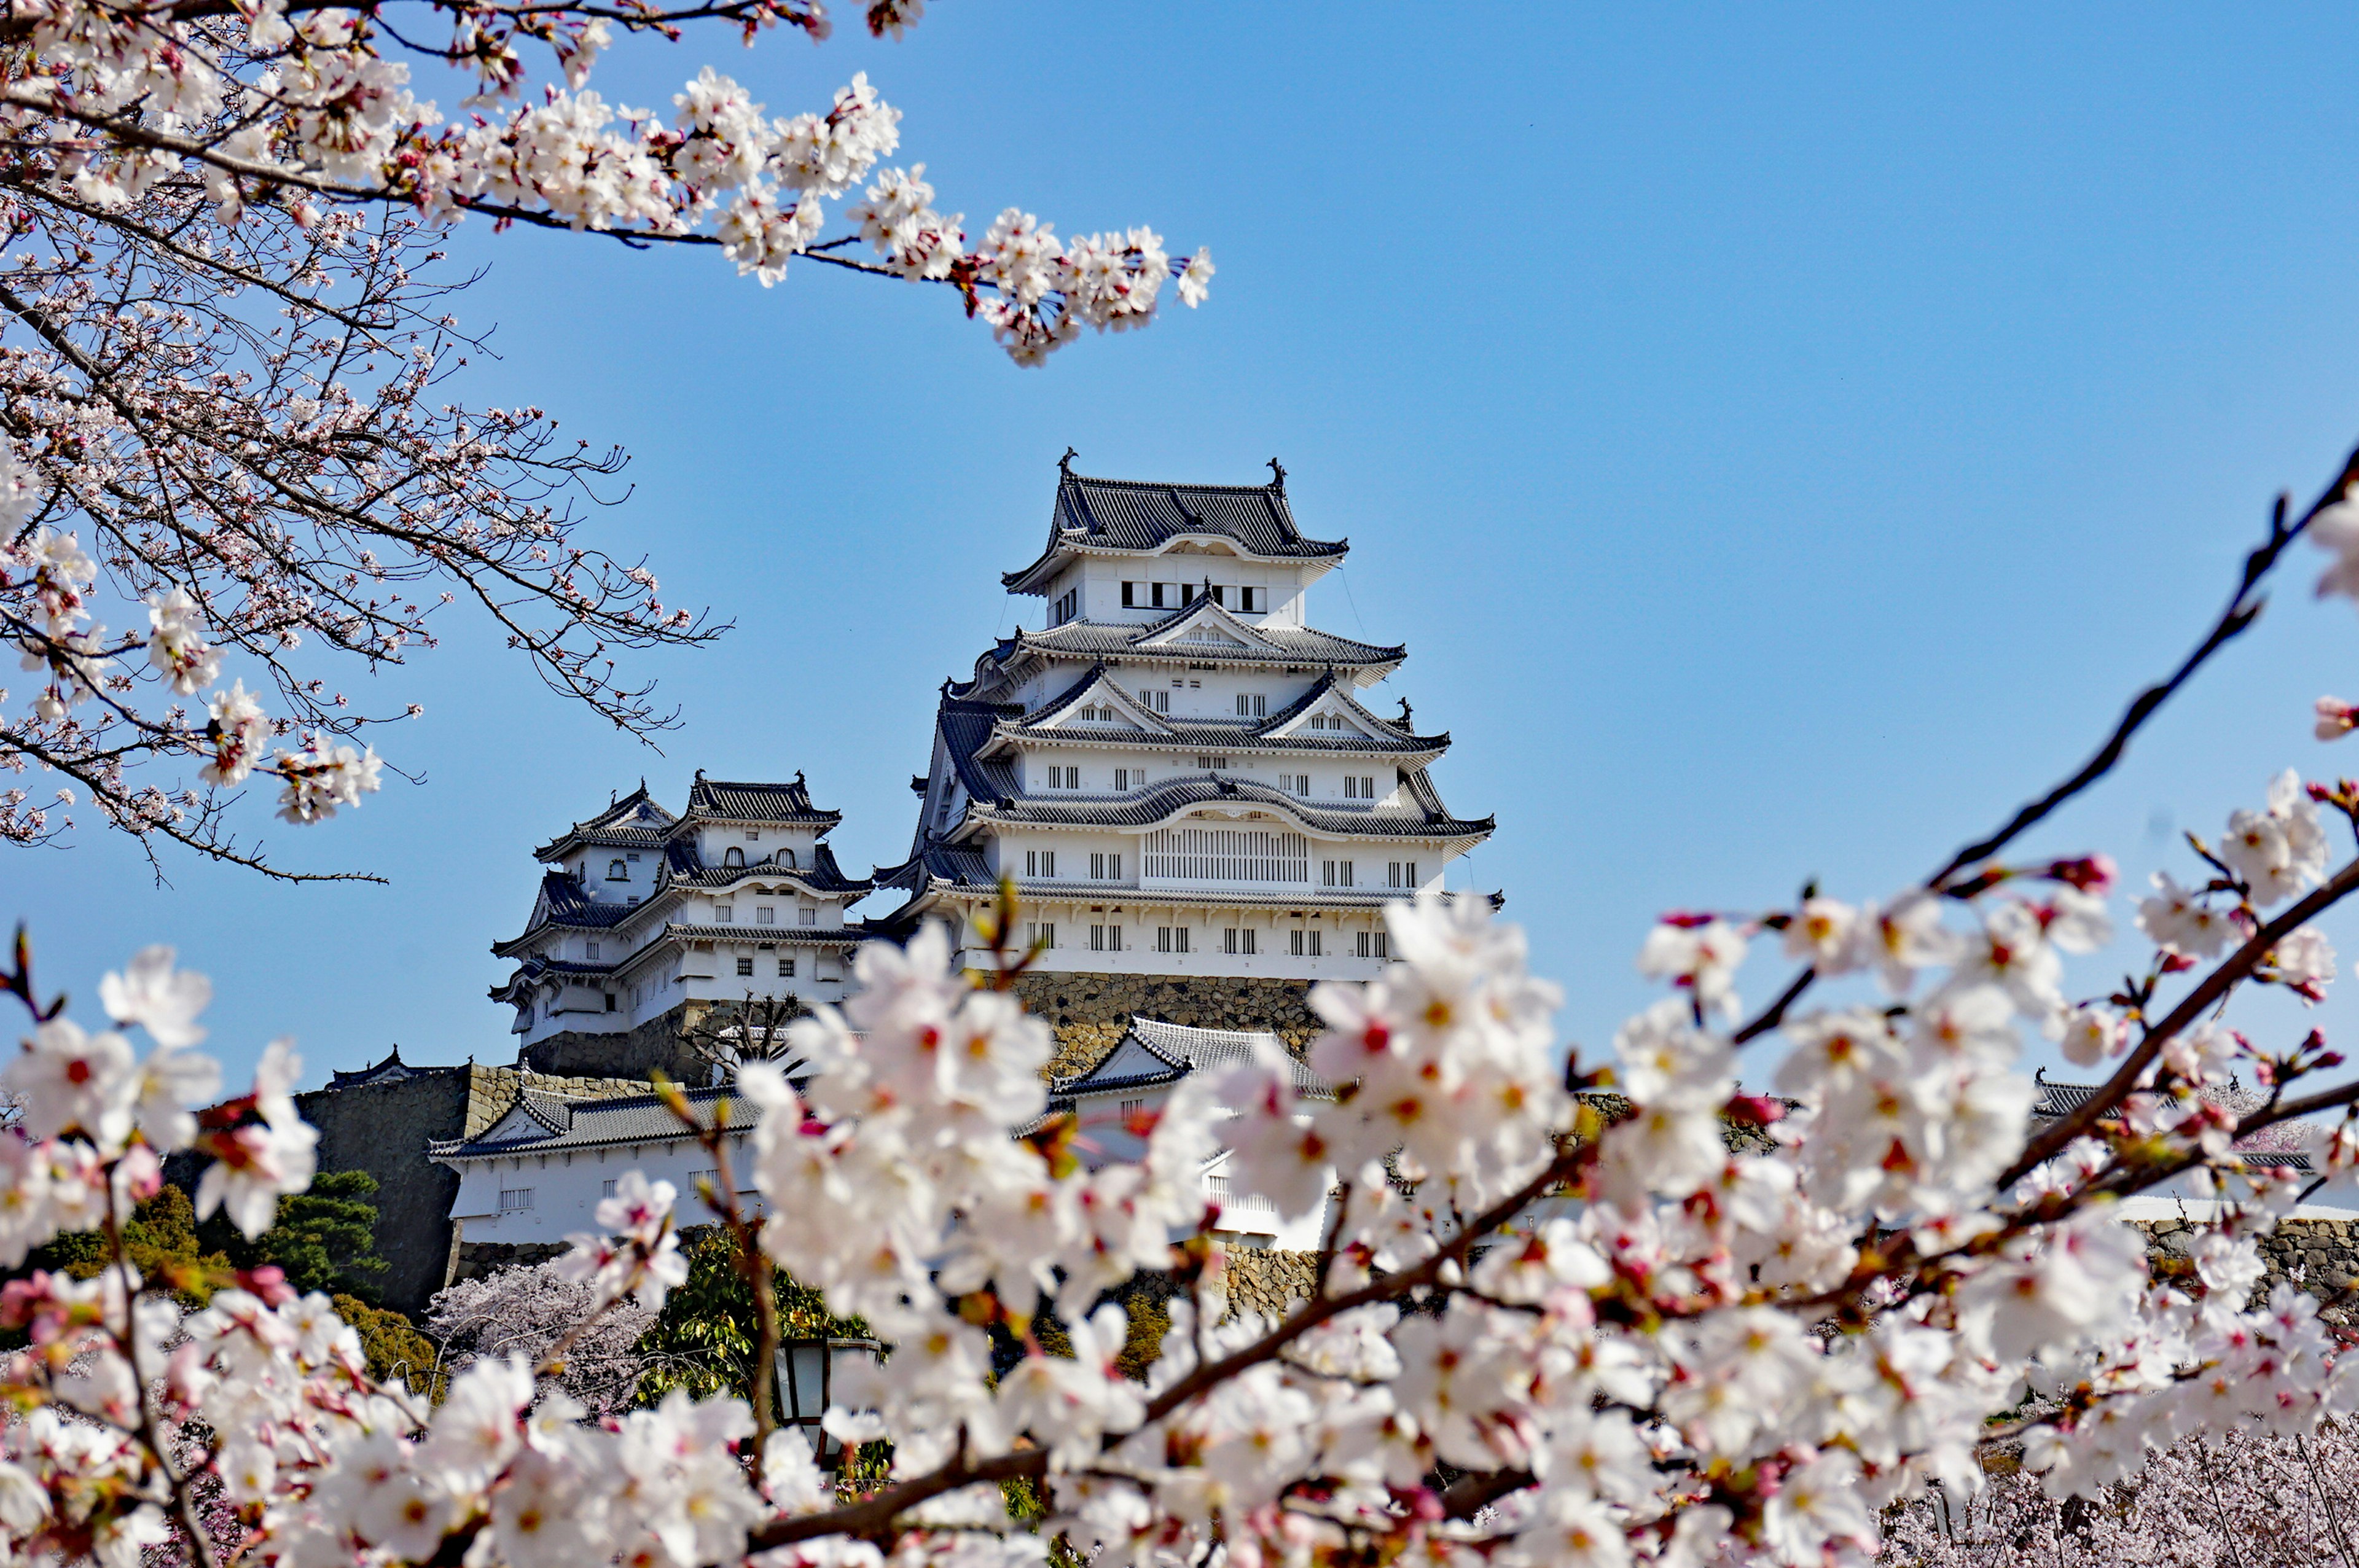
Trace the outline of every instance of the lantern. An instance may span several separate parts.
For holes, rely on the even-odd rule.
[[[786,1340],[777,1349],[775,1373],[781,1423],[801,1428],[816,1460],[824,1468],[833,1468],[842,1459],[842,1445],[821,1426],[830,1404],[835,1378],[841,1369],[864,1360],[873,1360],[881,1347],[880,1342],[867,1338],[832,1337]]]

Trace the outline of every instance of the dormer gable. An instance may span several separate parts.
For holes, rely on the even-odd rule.
[[[1160,651],[1183,654],[1191,648],[1228,652],[1247,649],[1282,655],[1282,649],[1208,596],[1133,639],[1132,646],[1142,651]]]
[[[1173,732],[1169,724],[1114,682],[1104,665],[1099,665],[1080,682],[1034,713],[1007,726],[1036,735],[1070,735],[1082,739],[1130,736],[1169,737]]]

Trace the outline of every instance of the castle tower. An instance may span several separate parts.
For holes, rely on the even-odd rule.
[[[1451,816],[1428,773],[1451,739],[1415,731],[1406,700],[1387,718],[1375,689],[1406,660],[1406,648],[1363,643],[1310,626],[1310,589],[1345,558],[1347,542],[1307,539],[1294,523],[1278,465],[1266,485],[1215,486],[1095,479],[1074,474],[1061,464],[1048,541],[1037,560],[1002,579],[1006,591],[1049,601],[1046,629],[1018,632],[983,654],[969,680],[943,684],[930,769],[911,783],[922,804],[909,859],[875,880],[908,896],[886,925],[906,931],[926,917],[945,920],[977,964],[975,917],[991,907],[1001,875],[1014,879],[1024,905],[1022,939],[1046,941],[1026,1000],[1060,1024],[1061,1062],[1086,1062],[1119,1039],[1134,1013],[1212,1028],[1271,1028],[1297,1042],[1310,1025],[1299,999],[1318,979],[1368,979],[1388,956],[1381,904],[1442,883],[1445,868],[1489,837],[1495,822]]]
[[[687,1048],[686,1035],[709,1017],[760,1002],[780,1017],[844,995],[853,950],[868,931],[844,914],[872,885],[842,874],[825,838],[842,815],[815,807],[801,774],[787,784],[710,782],[698,772],[682,815],[663,808],[642,786],[533,852],[546,869],[524,933],[492,948],[517,967],[490,996],[515,1008],[519,1065],[547,1074],[641,1076],[658,1066],[693,1084],[708,1070]]]

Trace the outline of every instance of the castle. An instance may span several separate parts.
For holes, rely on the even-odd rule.
[[[823,839],[842,816],[815,806],[800,773],[791,784],[697,782],[677,816],[639,788],[540,847],[541,887],[524,933],[494,947],[516,968],[491,995],[514,1008],[520,1065],[549,1074],[701,1073],[681,1042],[703,1020],[759,1002],[784,1015],[842,996],[856,944],[944,921],[967,963],[990,965],[983,923],[1006,878],[1022,903],[1013,946],[1038,952],[1018,989],[1060,1033],[1059,1073],[1082,1072],[1123,1039],[1136,1015],[1201,1028],[1273,1031],[1299,1047],[1313,1026],[1303,998],[1318,979],[1373,978],[1388,957],[1383,903],[1442,885],[1448,866],[1490,837],[1495,821],[1452,815],[1430,775],[1451,737],[1417,731],[1407,699],[1388,717],[1375,690],[1405,662],[1407,648],[1351,640],[1311,625],[1310,589],[1344,561],[1349,543],[1308,538],[1296,524],[1277,463],[1263,485],[1202,485],[1090,478],[1073,472],[1060,462],[1047,540],[1036,560],[1002,577],[1005,592],[1048,600],[1047,625],[995,642],[964,679],[944,681],[908,858],[864,880],[844,876]]]

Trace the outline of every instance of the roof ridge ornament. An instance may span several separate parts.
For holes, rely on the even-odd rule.
[[[1072,478],[1071,463],[1078,454],[1077,449],[1069,445],[1058,464],[1060,474],[1067,478]]]
[[[1273,477],[1268,487],[1281,495],[1284,494],[1287,471],[1278,460],[1274,457],[1267,460],[1267,466],[1272,470]]]

